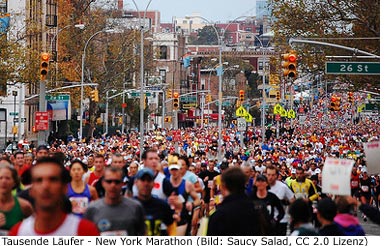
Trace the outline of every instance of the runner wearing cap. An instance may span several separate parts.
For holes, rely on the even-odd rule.
[[[168,203],[163,200],[156,198],[151,194],[154,184],[154,180],[155,176],[153,171],[148,168],[143,168],[136,174],[135,179],[135,183],[137,187],[138,191],[138,195],[136,199],[141,202],[142,206],[144,207],[146,219],[145,222],[147,230],[146,231],[148,236],[158,236],[165,235],[172,236],[176,235],[176,223],[174,220],[174,211],[170,207]],[[167,231],[164,235],[161,227],[162,222],[167,226]]]
[[[175,194],[169,197],[169,204],[173,206],[177,203],[181,203],[184,205],[180,211],[176,210],[180,217],[180,222],[178,220],[177,235],[183,236],[191,233],[187,231],[188,225],[191,221],[190,213],[193,212],[196,207],[200,206],[200,200],[196,192],[192,183],[183,179],[181,171],[180,172],[181,167],[181,163],[177,161],[178,162],[171,162],[169,166],[169,170],[171,174],[170,181],[172,185],[173,189],[172,194]],[[193,200],[193,203],[188,203],[188,198],[190,195]]]

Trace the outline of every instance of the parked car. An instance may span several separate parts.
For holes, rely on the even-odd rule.
[[[29,144],[25,143],[19,144],[12,144],[14,143],[10,144],[6,147],[4,152],[6,153],[10,153],[11,154],[15,151],[19,149],[24,151],[25,152],[29,150],[30,149]]]

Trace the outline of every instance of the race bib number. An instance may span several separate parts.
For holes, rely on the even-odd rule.
[[[367,186],[362,186],[361,188],[363,192],[368,192],[369,191],[369,187]]]
[[[353,188],[357,188],[359,185],[358,181],[351,181],[351,185]]]
[[[85,213],[86,210],[88,206],[89,202],[87,197],[72,197],[68,199],[71,201],[72,208],[72,212],[74,213],[81,214]]]
[[[213,186],[213,180],[209,180],[208,183],[208,188],[210,188],[210,190]]]

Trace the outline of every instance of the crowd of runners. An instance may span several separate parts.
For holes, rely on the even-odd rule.
[[[13,153],[3,153],[0,162],[0,234],[5,235],[178,235],[336,235],[366,235],[357,216],[379,223],[380,185],[380,175],[367,168],[363,143],[380,140],[380,122],[376,119],[363,117],[359,120],[347,120],[337,113],[324,117],[316,117],[320,113],[313,109],[304,120],[270,125],[266,127],[264,142],[261,127],[248,127],[247,132],[240,132],[235,128],[223,128],[223,142],[219,141],[217,127],[177,129],[179,130],[156,129],[145,132],[143,153],[140,153],[140,140],[138,132],[121,133],[96,139],[79,140],[75,138],[71,140],[51,139],[50,143],[32,148],[28,151],[18,150]],[[332,196],[322,192],[322,171],[326,157],[353,159],[355,163],[351,173],[351,196]]]

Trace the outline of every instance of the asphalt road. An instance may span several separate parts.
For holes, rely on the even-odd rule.
[[[380,225],[375,224],[368,219],[365,223],[363,219],[362,218],[360,211],[358,214],[358,217],[363,228],[367,236],[380,236]]]

